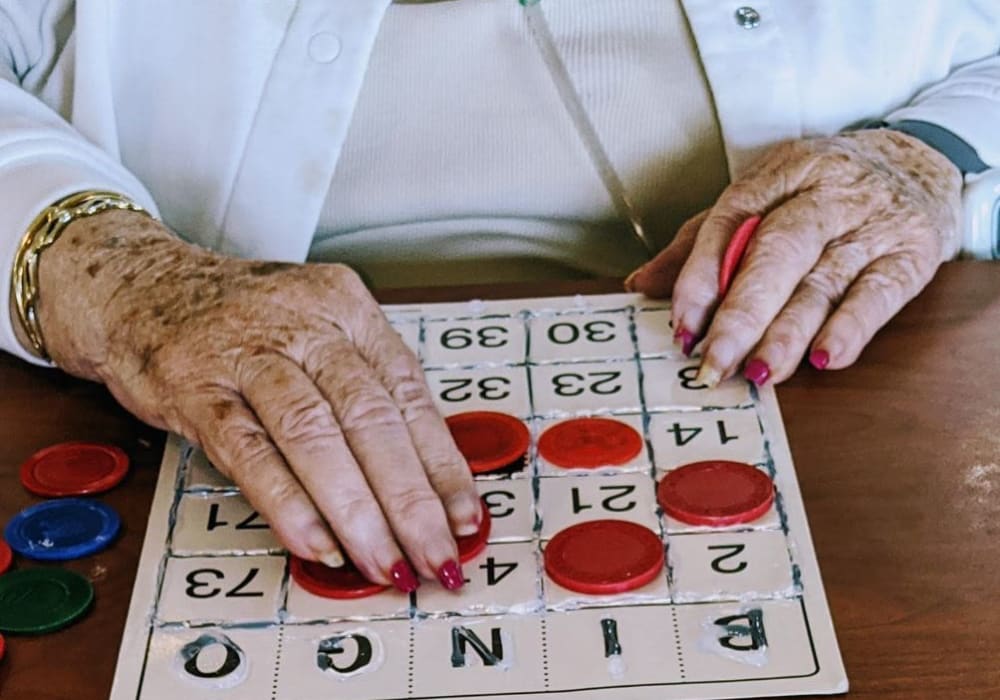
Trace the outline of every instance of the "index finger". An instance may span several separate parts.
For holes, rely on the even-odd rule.
[[[367,362],[398,408],[408,429],[409,435],[432,487],[442,500],[453,533],[459,536],[469,535],[478,531],[482,513],[481,503],[467,462],[459,451],[445,422],[435,404],[419,360],[382,315],[372,325],[366,342],[357,342],[358,351]]]
[[[805,276],[815,265],[827,244],[861,223],[850,216],[828,217],[829,203],[820,191],[810,191],[797,196],[766,215],[747,248],[745,259],[726,296],[722,299],[706,334],[700,379],[710,385],[733,373],[741,361],[760,339]]]

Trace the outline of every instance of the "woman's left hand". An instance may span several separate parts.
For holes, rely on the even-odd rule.
[[[627,288],[654,297],[672,296],[674,337],[688,350],[703,336],[701,380],[712,385],[740,370],[757,384],[789,378],[805,355],[819,369],[840,369],[853,363],[874,334],[930,281],[939,265],[959,250],[962,177],[956,167],[941,154],[912,136],[881,128],[784,143],[773,148],[724,191],[715,206],[685,223],[672,243],[627,280]],[[720,264],[734,230],[745,220],[758,214],[763,217],[725,297],[719,293]]]

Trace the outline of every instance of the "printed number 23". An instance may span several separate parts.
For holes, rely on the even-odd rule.
[[[622,389],[622,385],[617,381],[621,375],[621,371],[595,371],[584,374],[576,373],[564,373],[553,376],[552,381],[555,393],[560,396],[569,397],[578,396],[587,391],[600,395],[609,395],[618,393]]]

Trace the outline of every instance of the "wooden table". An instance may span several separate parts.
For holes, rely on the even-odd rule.
[[[778,390],[787,430],[854,698],[1000,698],[1000,371],[1000,265],[965,262],[946,265],[933,284],[877,337],[855,368],[840,372],[801,371]],[[9,637],[7,657],[0,665],[0,695],[4,700],[95,699],[108,697],[164,436],[127,416],[101,388],[1,356],[0,369],[0,522],[36,500],[19,485],[18,465],[35,450],[61,440],[104,440],[124,447],[134,464],[126,482],[103,498],[123,515],[125,533],[109,551],[65,565],[94,581],[97,602],[88,616],[70,628],[44,637]],[[384,294],[388,301],[616,290],[610,282],[511,288],[448,290]]]

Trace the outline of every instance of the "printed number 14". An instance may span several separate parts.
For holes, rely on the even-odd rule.
[[[702,432],[703,427],[684,427],[677,421],[667,430],[674,435],[675,442],[678,447],[685,446]],[[728,434],[726,425],[724,420],[717,420],[716,423],[720,444],[724,445],[733,440],[738,440],[740,436]]]

